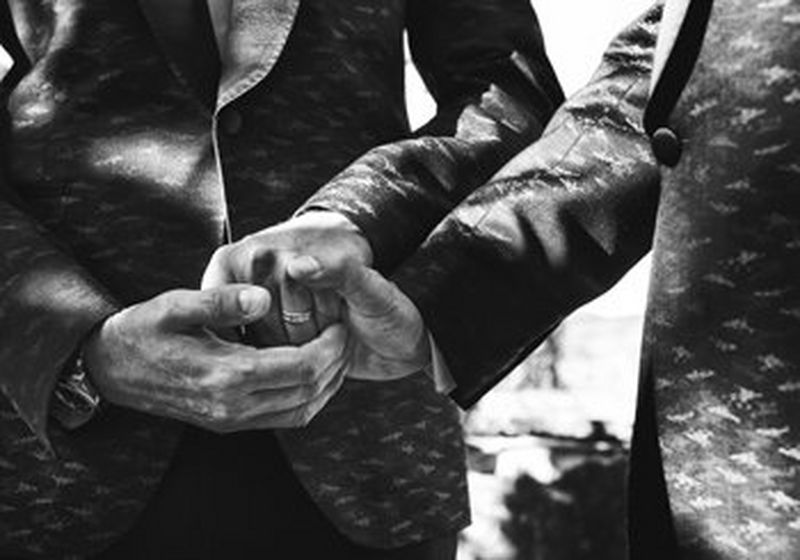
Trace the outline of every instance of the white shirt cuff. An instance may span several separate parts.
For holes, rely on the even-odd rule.
[[[429,366],[425,368],[426,373],[433,379],[437,392],[442,393],[450,393],[456,386],[455,381],[451,375],[448,367],[430,331],[427,332],[431,350],[431,361]]]

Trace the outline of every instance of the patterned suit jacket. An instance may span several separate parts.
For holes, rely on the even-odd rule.
[[[643,352],[642,384],[633,444],[632,497],[633,558],[638,559],[792,559],[800,557],[800,301],[800,4],[797,0],[667,0],[655,63],[653,57],[658,7],[620,35],[610,47],[594,80],[560,108],[539,141],[524,151],[448,216],[394,278],[419,306],[456,378],[455,400],[468,407],[506,373],[571,310],[607,288],[656,242]],[[663,183],[655,156],[667,167]]]
[[[659,39],[652,96],[644,121],[656,155],[665,165],[654,246],[654,257],[643,353],[643,386],[653,386],[655,416],[668,499],[680,553],[670,557],[693,559],[745,559],[784,560],[800,557],[800,286],[800,34],[800,2],[793,0],[765,2],[685,0],[667,3],[664,16],[672,31]],[[637,511],[647,516],[642,497]]]
[[[237,70],[220,73],[208,19],[199,16],[190,26],[167,17],[153,0],[2,0],[0,43],[15,61],[13,68],[1,67],[0,218],[0,554],[22,556],[84,555],[103,548],[132,523],[161,477],[182,430],[177,423],[113,407],[80,430],[70,433],[47,421],[48,399],[58,374],[92,326],[120,308],[172,288],[197,286],[208,257],[230,231],[233,239],[285,219],[354,158],[377,145],[392,142],[381,168],[358,178],[353,190],[365,215],[379,206],[414,215],[415,225],[376,250],[386,267],[401,261],[447,211],[539,133],[563,96],[546,57],[537,22],[527,0],[336,0],[240,0],[234,4],[231,52]],[[334,524],[354,541],[376,547],[398,546],[463,527],[468,521],[461,436],[456,409],[421,374],[382,385],[349,381],[308,428],[279,432],[281,444],[302,484]],[[412,53],[439,106],[437,117],[413,138],[409,130],[403,100],[403,32],[407,29]],[[411,194],[396,187],[406,177],[427,179]]]

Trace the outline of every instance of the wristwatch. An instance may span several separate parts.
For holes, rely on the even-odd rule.
[[[69,362],[60,375],[53,393],[50,408],[50,415],[54,418],[65,428],[69,430],[76,429],[84,425],[96,415],[102,404],[100,395],[92,384],[87,373],[82,347]]]

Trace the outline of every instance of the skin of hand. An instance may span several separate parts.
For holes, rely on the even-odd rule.
[[[243,325],[264,317],[270,306],[270,294],[261,287],[233,284],[206,290],[174,290],[127,308],[108,318],[87,340],[83,350],[87,369],[100,394],[111,403],[179,420],[220,433],[252,429],[293,427],[306,425],[338,389],[343,379],[342,371],[348,334],[342,325],[336,324],[325,329],[319,337],[304,346],[259,349],[220,338],[214,331]]]
[[[301,255],[313,256],[325,265],[350,260],[367,265],[372,262],[371,248],[356,226],[346,218],[338,213],[323,211],[310,211],[277,225],[247,236],[238,241],[219,248],[213,255],[204,273],[201,285],[204,289],[217,287],[233,283],[246,283],[267,287],[273,296],[273,304],[269,313],[263,318],[250,324],[246,331],[246,338],[249,343],[259,347],[281,344],[302,344],[316,337],[321,330],[341,318],[341,299],[333,291],[325,288],[310,291],[286,274],[287,263]],[[311,320],[291,322],[285,320],[285,314],[309,315]]]
[[[393,284],[372,268],[350,258],[327,259],[324,263],[312,256],[300,256],[287,264],[287,275],[311,290],[332,290],[344,300],[343,319],[349,333],[349,345],[344,367],[346,377],[378,381],[387,381],[401,378],[421,370],[430,364],[431,356],[430,340],[421,315],[411,300]]]

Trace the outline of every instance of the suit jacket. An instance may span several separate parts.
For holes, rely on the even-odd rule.
[[[800,361],[800,242],[800,135],[800,4],[792,0],[756,3],[740,0],[668,0],[655,63],[652,59],[658,7],[614,40],[592,82],[563,105],[540,139],[508,163],[491,182],[468,197],[434,231],[394,278],[421,310],[458,382],[453,399],[468,407],[526,355],[569,311],[606,289],[654,244],[654,258],[643,350],[642,380],[632,451],[631,495],[632,558],[643,558],[797,558],[800,552],[800,409],[797,405]],[[661,182],[656,157],[667,169]]]
[[[654,152],[665,167],[655,236],[652,277],[644,339],[642,373],[645,385],[653,385],[655,417],[668,498],[681,559],[784,559],[800,557],[800,411],[797,392],[800,388],[800,242],[800,30],[800,2],[753,3],[736,0],[699,1],[667,3],[665,13],[674,32],[659,47],[651,104],[644,119]]]
[[[16,62],[2,83],[0,207],[0,545],[1,554],[53,556],[99,551],[131,524],[162,476],[181,432],[179,423],[113,407],[78,431],[67,432],[47,420],[48,399],[60,371],[94,324],[123,307],[173,288],[197,286],[205,264],[216,246],[287,218],[322,185],[355,158],[376,145],[393,142],[384,170],[357,180],[364,212],[386,205],[415,215],[416,226],[405,231],[402,243],[386,243],[384,262],[398,262],[452,206],[539,133],[562,97],[527,0],[493,0],[488,2],[395,0],[240,0],[234,7],[230,54],[235,70],[220,73],[209,19],[185,6],[192,23],[167,17],[157,1],[9,0],[0,3],[0,41]],[[308,428],[279,432],[281,444],[303,486],[333,523],[355,542],[378,547],[398,546],[458,529],[468,522],[462,445],[457,411],[423,373],[383,385],[349,381]],[[440,105],[436,118],[414,137],[410,133],[404,108],[402,31],[406,30],[421,73]],[[398,166],[406,177],[424,176],[432,181],[409,197],[386,187],[398,181]]]

